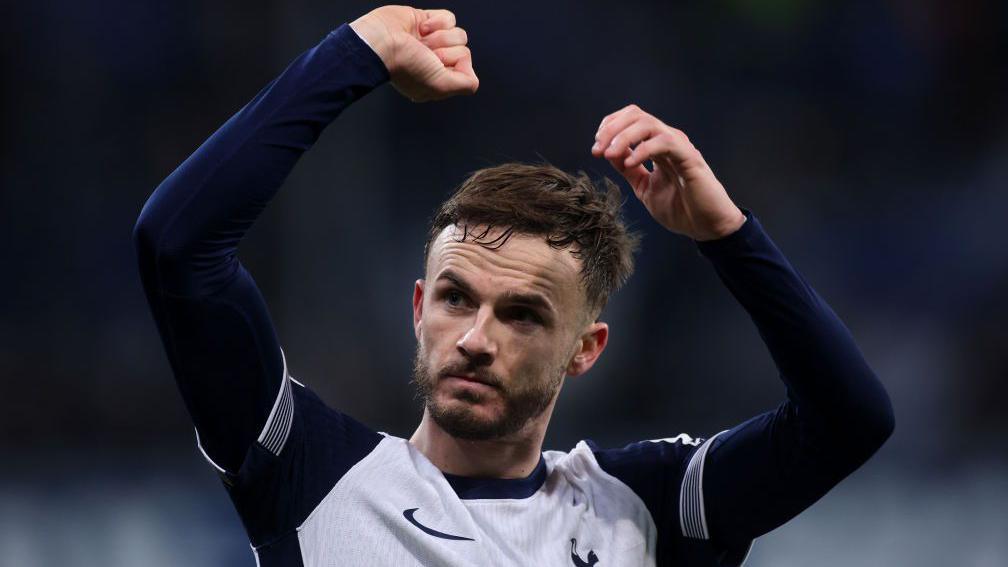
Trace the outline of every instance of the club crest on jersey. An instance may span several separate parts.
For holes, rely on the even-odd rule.
[[[593,550],[589,550],[587,557],[587,561],[581,558],[576,549],[577,543],[575,538],[571,538],[571,559],[574,565],[578,567],[593,567],[599,560]]]

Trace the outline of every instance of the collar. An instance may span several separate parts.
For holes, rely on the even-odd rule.
[[[535,494],[544,483],[547,476],[547,468],[542,454],[538,463],[533,471],[527,477],[512,479],[468,477],[446,473],[442,473],[450,485],[461,499],[525,499]]]

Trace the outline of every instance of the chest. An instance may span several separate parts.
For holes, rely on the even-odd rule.
[[[297,531],[305,567],[346,565],[447,566],[511,566],[515,565],[576,566],[654,565],[655,536],[647,518],[632,503],[577,476],[573,479],[560,468],[553,468],[540,490],[526,499],[461,500],[440,473],[393,451],[363,461],[339,482]]]

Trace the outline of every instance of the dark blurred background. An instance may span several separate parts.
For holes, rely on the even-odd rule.
[[[1004,2],[733,0],[698,2],[539,1],[445,3],[468,31],[482,89],[473,97],[415,106],[385,86],[348,109],[300,164],[243,245],[242,256],[267,296],[293,374],[341,409],[383,431],[408,438],[421,409],[408,382],[414,342],[410,316],[411,285],[420,272],[425,225],[438,203],[469,171],[504,161],[546,159],[566,169],[609,176],[608,164],[591,158],[588,150],[601,117],[632,101],[690,134],[737,202],[755,211],[782,249],[846,321],[894,399],[897,431],[876,457],[802,516],[756,542],[748,566],[833,565],[999,566],[1008,564],[1008,459],[1003,438],[1008,431],[1008,237],[1008,8]],[[219,480],[201,458],[138,281],[130,229],[152,188],[291,59],[374,4],[312,0],[3,2],[0,107],[0,297],[4,297],[0,327],[0,564],[5,566],[254,565],[247,541]],[[784,395],[773,365],[750,322],[688,240],[665,234],[631,198],[625,213],[644,238],[635,277],[610,303],[611,345],[595,370],[565,387],[546,442],[547,448],[568,450],[582,437],[610,445],[686,432],[706,436],[775,406]]]

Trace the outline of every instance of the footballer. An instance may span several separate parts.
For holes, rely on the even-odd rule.
[[[258,566],[632,566],[741,565],[754,539],[794,518],[867,460],[891,434],[894,419],[889,398],[840,319],[788,262],[751,212],[737,207],[686,135],[632,104],[604,117],[584,150],[610,163],[661,227],[692,240],[757,327],[786,385],[786,398],[775,409],[703,439],[681,434],[609,449],[584,440],[568,451],[543,451],[543,438],[563,382],[588,372],[606,349],[610,328],[599,318],[608,296],[629,278],[636,241],[621,219],[619,189],[545,165],[506,164],[475,171],[436,211],[426,241],[423,276],[414,283],[411,308],[417,345],[413,376],[424,402],[423,417],[409,439],[379,432],[328,405],[291,375],[264,299],[236,255],[239,242],[303,155],[346,107],[386,82],[417,103],[474,93],[479,87],[465,33],[450,11],[386,5],[336,29],[293,62],[222,126],[157,187],[142,210],[134,232],[143,285],[182,397],[195,425],[197,446],[221,477],[248,534]]]

